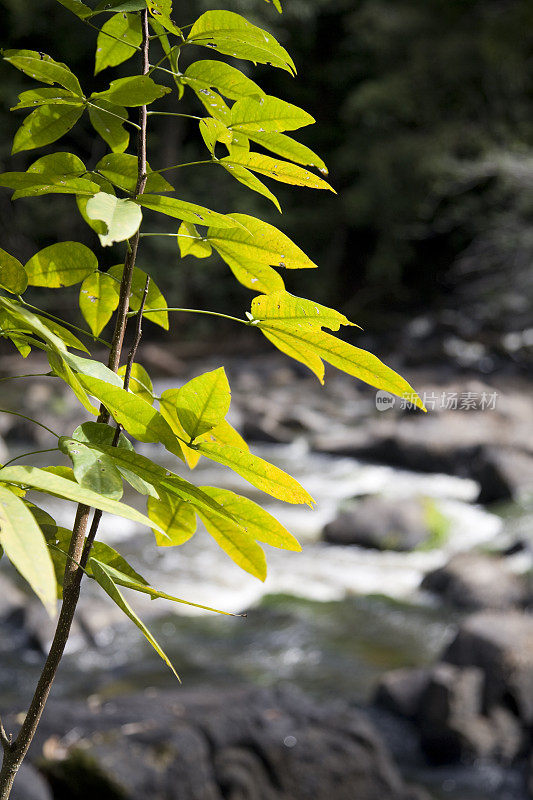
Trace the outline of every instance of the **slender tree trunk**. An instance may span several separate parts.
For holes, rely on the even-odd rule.
[[[51,647],[26,716],[17,736],[12,742],[0,725],[0,741],[4,750],[2,766],[0,772],[0,800],[8,800],[17,773],[26,755],[34,736],[47,700],[69,636],[79,596],[83,570],[78,564],[86,564],[92,544],[96,535],[101,514],[95,514],[88,537],[86,537],[91,508],[80,504],[77,511],[65,569],[62,606]],[[131,241],[125,261],[115,325],[108,365],[113,371],[117,371],[120,361],[126,327],[133,270],[135,265],[139,236],[138,231]],[[136,193],[143,194],[146,182],[147,112],[146,106],[141,106],[139,122],[140,128],[137,141],[138,173]],[[149,30],[147,9],[141,13],[143,38],[142,43],[143,75],[149,72]],[[98,422],[110,422],[109,411],[101,407]],[[133,350],[133,355],[140,336],[139,326]],[[140,319],[142,319],[143,303],[140,310]]]

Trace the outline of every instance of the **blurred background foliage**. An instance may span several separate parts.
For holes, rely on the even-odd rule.
[[[318,124],[298,132],[295,136],[324,156],[339,196],[275,184],[284,212],[281,218],[269,203],[207,165],[166,173],[181,196],[222,211],[241,210],[281,226],[319,265],[321,270],[284,274],[288,290],[334,305],[372,331],[398,331],[417,314],[446,319],[478,338],[525,328],[533,287],[531,260],[533,253],[533,119],[531,112],[533,81],[533,4],[528,0],[288,0],[283,17],[259,0],[174,2],[174,19],[184,26],[207,8],[230,7],[270,30],[290,49],[300,73],[295,81],[282,71],[243,65],[267,91],[310,110]],[[87,91],[104,88],[109,80],[132,71],[133,61],[93,78],[95,34],[53,0],[0,0],[5,46],[43,50],[71,66]],[[147,266],[172,304],[227,309],[248,309],[249,292],[237,284],[228,269],[218,260],[179,259],[173,238],[145,238],[138,266]],[[72,197],[34,198],[11,203],[8,190],[0,192],[0,233],[4,248],[25,260],[37,249],[60,239],[78,239],[95,247],[97,239],[78,216]],[[149,157],[152,168],[206,157],[195,121],[167,117],[152,118]],[[26,168],[43,150],[10,158],[10,141],[23,116],[7,112],[30,82],[20,72],[4,66],[0,86],[2,138],[0,154],[1,170]],[[107,149],[82,120],[55,150],[73,149],[92,167]],[[187,92],[179,111],[203,114],[197,99]],[[54,294],[63,305],[58,312],[67,315],[73,308],[72,295]],[[174,230],[171,220],[155,219],[147,230]],[[213,58],[212,51],[193,48],[182,58]],[[175,93],[161,101],[160,109],[178,110]],[[122,260],[118,250],[101,254],[105,264]],[[173,328],[182,338],[183,320]]]

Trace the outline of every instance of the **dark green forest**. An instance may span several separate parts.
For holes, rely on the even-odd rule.
[[[337,307],[372,331],[395,331],[413,317],[425,315],[464,327],[467,338],[525,328],[532,291],[533,216],[533,2],[525,0],[286,0],[283,17],[261,0],[234,0],[232,8],[272,31],[291,52],[299,71],[299,80],[267,67],[244,66],[267,91],[311,111],[317,122],[296,137],[325,157],[337,195],[279,186],[277,190],[284,213],[282,217],[264,200],[208,166],[171,173],[179,195],[222,211],[245,210],[275,224],[301,244],[322,269],[293,277],[287,274],[287,288]],[[93,77],[94,32],[52,0],[0,0],[4,46],[42,49],[73,67],[87,89],[102,89],[122,68]],[[174,305],[207,305],[222,311],[249,302],[248,291],[238,286],[220,260],[178,259],[175,239],[146,239],[140,255]],[[0,234],[4,248],[25,261],[39,248],[61,239],[78,239],[92,245],[94,235],[78,215],[73,198],[58,196],[51,205],[36,198],[11,202],[7,190],[0,193]],[[204,158],[203,145],[195,121],[158,117],[151,124],[149,160],[152,167]],[[10,158],[9,143],[23,117],[8,112],[28,83],[22,74],[3,65],[0,86],[2,137],[0,169],[24,169],[38,156],[33,152]],[[82,120],[66,138],[63,149],[73,149],[91,165],[105,154],[105,145]],[[214,0],[174,3],[175,21],[186,26],[203,10],[219,7]],[[193,94],[184,96],[182,111],[203,113]],[[173,110],[174,99],[161,101],[160,109]],[[110,264],[121,259],[109,252]]]

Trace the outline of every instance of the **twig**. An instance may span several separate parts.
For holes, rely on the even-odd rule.
[[[12,744],[12,736],[7,734],[3,725],[1,717],[0,718],[0,743],[3,749],[7,751],[11,748]]]

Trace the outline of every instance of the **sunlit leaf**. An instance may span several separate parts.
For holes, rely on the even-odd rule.
[[[157,22],[164,27],[164,29],[181,37],[181,29],[170,19],[170,15],[172,12],[172,5],[171,0],[147,0],[147,6],[150,13]]]
[[[251,311],[254,320],[258,320],[262,323],[280,325],[288,330],[297,328],[301,330],[308,329],[319,330],[324,327],[337,332],[341,326],[353,326],[346,316],[336,310],[306,299],[295,296],[285,291],[280,291],[255,297],[252,302]]]
[[[141,364],[134,362],[131,367],[129,386],[129,390],[151,404],[153,403],[153,387],[151,379],[146,370]],[[117,374],[124,379],[126,373],[127,365],[123,364],[119,369]]]
[[[21,71],[38,81],[49,84],[59,84],[76,95],[84,97],[78,80],[66,65],[55,61],[47,54],[35,51],[19,49],[4,51],[3,58]]]
[[[136,202],[140,205],[144,207],[187,222],[209,226],[216,229],[223,228],[231,229],[239,226],[239,223],[234,220],[231,216],[220,214],[202,206],[172,198],[151,194],[144,194],[137,197]]]
[[[263,581],[266,579],[267,568],[265,555],[262,549],[254,540],[252,535],[246,531],[238,524],[229,520],[221,518],[205,511],[197,511],[207,531],[219,545],[239,567]]]
[[[212,48],[223,54],[245,59],[258,63],[270,64],[292,73],[296,72],[294,63],[288,53],[276,40],[272,35],[251,23],[240,15],[229,11],[207,11],[199,17],[189,32],[188,41],[207,46]]]
[[[280,500],[290,503],[313,505],[313,499],[297,481],[279,468],[260,458],[240,449],[222,444],[198,442],[197,447],[201,454],[219,463],[229,467],[240,475],[257,488]]]
[[[224,418],[229,410],[231,398],[230,388],[224,368],[222,367],[196,377],[189,381],[179,389],[176,395],[176,412],[182,426],[192,441],[198,437],[216,427]]]
[[[84,280],[80,288],[79,303],[80,309],[93,334],[98,336],[111,318],[114,311],[118,307],[119,295],[119,287],[115,280],[106,274],[96,270]]]
[[[213,118],[219,121],[227,127],[231,121],[231,110],[222,97],[215,91],[210,89],[198,87],[195,83],[191,83],[191,87],[195,92],[198,98],[204,107]]]
[[[92,546],[91,551],[91,558],[111,569],[120,573],[124,576],[143,586],[148,586],[147,582],[115,549],[103,542],[99,541],[95,541]],[[92,571],[90,561],[87,567],[87,573],[92,576]]]
[[[88,6],[80,0],[57,0],[60,4],[73,13],[81,19],[85,19],[89,17],[93,14],[93,10]]]
[[[82,487],[87,488],[104,496],[116,500],[120,500],[123,493],[123,486],[120,474],[113,461],[105,455],[70,437],[60,437],[58,444],[60,450],[70,458],[73,464],[73,469],[76,480]]]
[[[257,154],[248,154],[224,158],[218,161],[234,178],[247,187],[271,200],[271,201],[281,213],[281,208],[278,200],[274,194],[251,172],[243,165],[246,158],[250,155],[255,155]],[[242,163],[233,159],[237,158],[242,159]]]
[[[16,110],[26,108],[33,108],[43,105],[59,105],[63,104],[72,105],[80,105],[80,96],[68,90],[55,87],[52,88],[46,87],[23,91],[19,96],[17,105],[13,106],[10,110]]]
[[[280,275],[271,267],[263,263],[248,260],[239,256],[233,257],[229,253],[219,250],[220,255],[228,265],[239,282],[248,288],[254,290],[268,293],[284,289],[284,282]]]
[[[237,100],[243,97],[254,96],[261,98],[265,93],[258,85],[239,70],[222,61],[206,60],[200,60],[194,62],[186,68],[183,80],[187,83],[194,84],[196,90],[213,88],[229,99]]]
[[[91,101],[101,102],[103,100],[107,101],[116,105],[127,107],[148,105],[171,91],[168,87],[157,84],[148,75],[138,75],[117,79],[111,82],[107,90],[91,95]]]
[[[252,131],[248,131],[247,135],[251,140],[265,148],[283,157],[302,165],[315,167],[324,174],[328,174],[328,170],[323,160],[309,148],[282,133],[272,132],[260,132],[256,130]]]
[[[104,590],[118,606],[135,624],[140,630],[158,654],[170,668],[179,681],[179,677],[168,657],[152,635],[123,597],[112,577],[111,569],[105,565],[91,558],[90,563],[93,578],[97,581]]]
[[[202,118],[199,124],[200,132],[205,143],[212,155],[214,154],[215,147],[218,141],[225,144],[230,144],[233,136],[232,132],[219,120],[210,118]]]
[[[57,587],[54,569],[43,534],[33,516],[23,501],[3,486],[0,486],[0,544],[6,555],[20,573],[28,582],[43,604],[50,615],[54,615],[56,607]]]
[[[75,482],[49,470],[45,470],[30,466],[8,466],[0,469],[0,481],[24,486],[59,497],[84,504],[149,527],[154,527],[154,523],[143,514],[123,503],[105,497],[81,486]]]
[[[16,133],[13,141],[12,154],[50,144],[60,138],[73,127],[83,113],[84,105],[44,105],[37,108],[27,117]]]
[[[72,390],[79,401],[90,414],[98,415],[98,408],[93,405],[88,396],[77,375],[61,354],[54,350],[48,351],[48,360],[53,374],[65,382]]]
[[[270,95],[266,95],[259,99],[248,97],[237,100],[231,109],[231,127],[246,133],[255,131],[262,132],[278,132],[297,129],[311,124],[315,122],[314,118],[309,114],[295,105]]]
[[[108,67],[113,67],[127,60],[136,53],[142,41],[141,21],[139,15],[128,13],[117,13],[104,23],[97,38],[95,65],[95,74]]]
[[[95,170],[112,183],[122,189],[128,192],[134,193],[136,188],[138,176],[138,160],[136,156],[123,153],[111,153],[103,157],[96,165]],[[146,164],[146,171],[148,175],[146,183],[146,192],[165,192],[174,190],[171,184],[159,174],[152,172],[149,164]]]
[[[36,286],[45,286],[49,288],[57,288],[73,285],[81,281],[98,268],[98,263],[96,257],[88,247],[78,242],[60,242],[49,246],[38,252],[24,265],[28,276],[28,284]]]
[[[197,258],[204,258],[210,256],[212,252],[212,248],[210,244],[201,237],[194,225],[186,222],[182,222],[178,231],[177,239],[181,257],[191,255]]]
[[[27,274],[22,264],[13,256],[0,248],[0,287],[12,293],[19,295],[23,293],[26,289],[28,284],[28,279]]]
[[[87,202],[86,213],[89,218],[102,221],[107,225],[107,234],[98,234],[102,246],[109,246],[116,242],[127,240],[136,233],[140,226],[142,219],[142,212],[137,204],[127,199],[120,199],[113,195],[103,192],[99,192]]]
[[[154,531],[157,545],[165,547],[170,546],[178,546],[186,542],[194,535],[197,526],[196,515],[191,504],[178,497],[160,490],[160,498],[149,497],[147,504],[147,514],[158,526],[164,530],[167,535],[163,537],[156,528]]]
[[[238,522],[255,540],[280,549],[295,551],[301,551],[301,546],[292,534],[268,512],[256,503],[229,490],[225,489],[203,486],[203,490],[232,513]]]
[[[281,161],[275,158],[253,152],[235,154],[221,159],[220,163],[235,172],[240,168],[254,171],[280,182],[310,188],[323,189],[335,192],[333,188],[323,179],[299,166],[286,161]]]
[[[241,228],[233,228],[229,231],[210,228],[207,235],[207,239],[223,258],[230,257],[238,261],[253,262],[292,269],[317,267],[300,248],[295,245],[289,238],[275,227],[255,218],[245,214],[236,213],[231,216],[236,222],[242,224]]]

